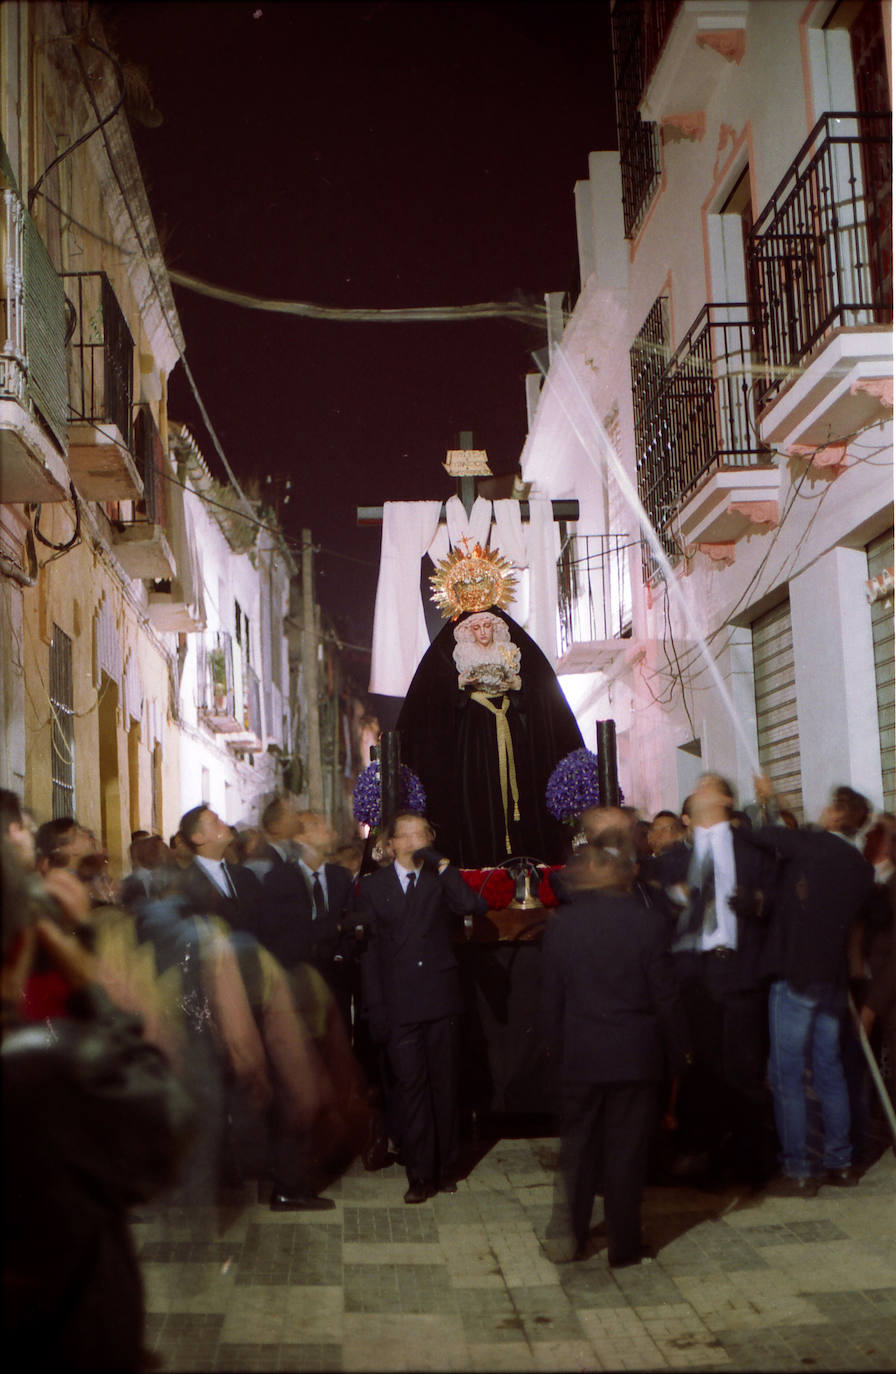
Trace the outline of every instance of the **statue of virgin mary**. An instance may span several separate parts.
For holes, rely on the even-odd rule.
[[[427,813],[436,831],[435,846],[460,867],[471,868],[491,867],[513,856],[525,856],[550,864],[566,859],[567,837],[562,825],[546,810],[545,787],[554,766],[568,753],[583,746],[582,736],[550,663],[533,639],[499,606],[500,589],[479,576],[475,592],[468,582],[464,596],[447,600],[447,607],[457,613],[435,638],[417,668],[398,717],[402,759],[420,778],[427,795]],[[437,598],[446,607],[444,584]]]

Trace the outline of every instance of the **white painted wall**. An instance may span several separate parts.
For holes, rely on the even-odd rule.
[[[742,742],[695,646],[676,594],[685,598],[710,645],[749,745],[756,740],[750,623],[789,588],[793,621],[806,815],[816,816],[831,785],[846,781],[880,804],[881,776],[863,545],[892,521],[892,422],[858,438],[849,449],[850,466],[835,478],[780,458],[780,527],[751,534],[737,543],[735,563],[728,567],[699,554],[678,569],[666,620],[662,589],[647,593],[633,559],[635,658],[619,662],[611,673],[578,674],[560,679],[592,749],[597,719],[616,719],[623,792],[648,812],[680,803],[697,770],[711,767],[730,777],[746,801],[752,790],[753,750]],[[622,238],[621,187],[617,153],[591,154],[588,179],[575,186],[583,290],[538,401],[521,459],[524,478],[552,497],[577,497],[581,505],[580,533],[605,532],[603,477],[608,464],[595,425],[617,406],[620,461],[633,481],[636,463],[628,350],[658,295],[669,294],[674,347],[709,300],[738,300],[733,223],[712,219],[749,161],[757,216],[795,158],[820,113],[847,98],[852,88],[847,44],[820,30],[829,6],[817,4],[802,32],[805,0],[754,1],[748,11],[746,54],[739,66],[718,56],[718,82],[707,104],[703,139],[664,144],[662,186],[635,243]],[[695,736],[701,741],[702,759],[682,750]]]
[[[272,630],[271,651],[281,655],[283,691],[289,693],[288,651],[283,631],[283,615],[288,603],[289,568],[282,558],[274,557],[275,573],[272,580],[268,571],[269,553],[254,558],[248,553],[236,553],[229,544],[210,507],[199,492],[190,489],[184,498],[199,554],[207,619],[207,633],[222,629],[235,638],[235,601],[250,620],[250,664],[261,680],[271,669],[262,656],[262,600],[274,600],[270,610]],[[197,689],[198,634],[187,635],[187,650],[181,682],[180,699],[182,726],[180,733],[182,813],[205,799],[227,822],[257,824],[264,806],[278,788],[280,781],[275,757],[266,751],[254,755],[252,761],[236,758],[220,735],[216,735],[199,718]],[[273,731],[265,720],[266,739],[284,746],[279,721],[282,706],[281,693],[274,691],[277,713]],[[206,796],[202,792],[205,772],[209,780]]]

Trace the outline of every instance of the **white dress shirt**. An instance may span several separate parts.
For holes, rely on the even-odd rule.
[[[222,866],[224,861],[211,859],[196,855],[195,859],[218,889],[228,898],[236,896],[235,887],[228,878]]]
[[[304,860],[299,856],[297,863],[305,878],[306,884],[312,896],[312,919],[316,919],[318,913],[314,910],[313,895],[313,884],[315,872],[317,874],[328,910],[329,910],[329,897],[324,863],[318,870],[312,870]]]
[[[408,881],[411,874],[414,873],[415,877],[419,876],[420,869],[413,869],[409,870],[401,866],[397,860],[393,860],[393,865],[402,887],[403,891],[407,894]]]
[[[733,949],[737,947],[737,918],[730,905],[730,900],[736,885],[736,873],[731,826],[726,820],[707,828],[698,826],[693,827],[693,839],[696,861],[701,866],[707,853],[711,851],[714,869],[715,903],[717,925],[715,931],[698,933],[696,947],[703,952],[721,946],[725,946]]]

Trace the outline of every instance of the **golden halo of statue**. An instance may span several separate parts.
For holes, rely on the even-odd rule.
[[[444,619],[457,620],[462,613],[481,611],[493,606],[506,610],[512,602],[516,587],[516,577],[513,565],[497,550],[486,550],[477,542],[469,553],[466,540],[454,548],[447,558],[440,561],[430,579],[433,588],[432,599],[439,609]]]

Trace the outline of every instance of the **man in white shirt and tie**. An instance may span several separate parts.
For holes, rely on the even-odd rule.
[[[361,879],[357,912],[370,940],[362,959],[365,1005],[374,1041],[385,1045],[397,1084],[402,1146],[409,1183],[405,1203],[423,1203],[437,1191],[455,1192],[458,1155],[458,1123],[459,1021],[463,1006],[457,965],[452,942],[452,927],[469,914],[484,914],[488,907],[448,861],[431,848],[435,837],[427,819],[418,813],[401,812],[387,825],[386,838],[393,863]]]
[[[275,798],[264,810],[261,820],[267,845],[259,854],[264,866],[261,880],[265,898],[252,929],[259,941],[266,946],[286,969],[294,969],[299,964],[311,964],[323,976],[335,997],[346,1026],[350,1034],[352,931],[343,932],[342,923],[352,897],[352,878],[342,866],[326,862],[338,842],[336,830],[326,817],[316,812],[297,810],[287,798]]]
[[[763,980],[762,955],[766,936],[767,896],[774,882],[775,862],[747,842],[729,822],[735,799],[730,785],[716,774],[703,774],[687,804],[692,848],[682,847],[669,895],[684,902],[671,942],[693,1044],[694,1068],[682,1085],[678,1105],[680,1151],[692,1158],[706,1154],[709,1173],[718,1180],[728,1174],[758,1187],[774,1167],[774,1141],[770,1101],[765,1083],[767,1055],[767,994]]]
[[[246,929],[243,918],[260,901],[261,891],[255,875],[243,865],[229,865],[223,860],[232,836],[231,828],[204,802],[186,813],[182,818],[179,832],[193,852],[193,862],[182,871],[180,886],[194,914],[222,916],[232,926]]]
[[[180,884],[193,913],[221,915],[235,929],[232,945],[246,983],[247,998],[262,985],[259,960],[267,901],[265,890],[254,873],[243,865],[228,865],[223,857],[230,840],[230,827],[204,802],[184,815],[179,830],[194,852],[194,862],[184,871]],[[268,1115],[268,1158],[275,1177],[269,1206],[275,1211],[322,1211],[334,1208],[333,1200],[316,1196],[313,1184],[312,1137],[310,1130],[289,1120],[278,1094]],[[231,1136],[244,1124],[241,1113],[233,1106]],[[263,1008],[253,1002],[253,1011],[263,1026]]]

